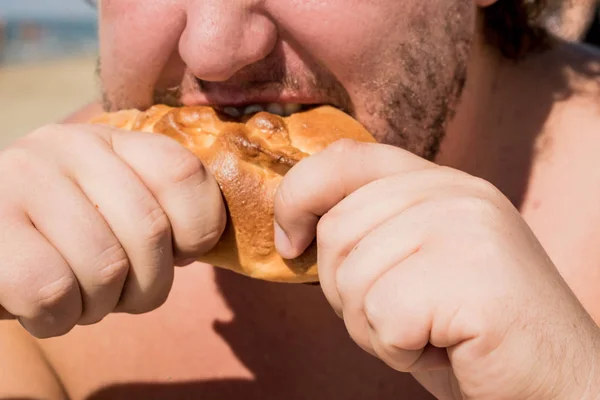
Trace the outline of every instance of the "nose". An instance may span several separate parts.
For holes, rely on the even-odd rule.
[[[275,24],[261,9],[259,5],[260,0],[193,0],[188,2],[186,27],[180,39],[179,48],[181,57],[193,74],[200,79],[215,82],[227,80],[240,70],[249,65],[265,58],[271,53],[277,41],[277,29]]]

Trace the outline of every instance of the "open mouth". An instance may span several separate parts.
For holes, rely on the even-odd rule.
[[[325,105],[326,104],[311,104],[289,103],[276,103],[260,104],[250,104],[242,106],[221,106],[215,107],[221,112],[234,118],[238,118],[264,111],[284,117],[287,117],[295,113],[310,110],[310,109]]]

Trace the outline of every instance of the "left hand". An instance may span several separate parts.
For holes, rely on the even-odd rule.
[[[439,399],[584,399],[600,392],[598,356],[600,349],[598,329],[561,277],[530,229],[510,202],[491,184],[462,172],[433,164],[400,149],[380,144],[365,144],[344,140],[301,162],[286,175],[278,190],[275,202],[276,244],[281,255],[287,258],[297,257],[317,235],[320,284],[332,307],[344,321],[351,336],[358,345],[398,371],[411,372]]]

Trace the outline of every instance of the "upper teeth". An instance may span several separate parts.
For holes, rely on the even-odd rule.
[[[241,112],[235,107],[227,106],[229,107],[225,107],[223,110],[224,113],[229,115],[235,118],[239,118],[241,116]]]
[[[301,104],[289,103],[288,103],[284,105],[284,114],[287,115],[291,115],[291,114],[299,112],[301,110],[302,106]]]
[[[263,106],[256,104],[254,105],[250,105],[245,107],[243,112],[244,114],[245,115],[252,114],[264,111],[264,110]]]
[[[284,105],[277,103],[272,103],[268,104],[266,109],[269,113],[276,114],[282,116],[284,115],[285,110]]]
[[[244,107],[233,107],[229,106],[224,108],[223,112],[235,118],[237,118],[243,115],[247,115],[256,113],[264,111],[282,116],[288,116],[301,110],[302,106],[301,104],[295,104],[289,103],[285,104],[277,103],[271,103],[264,105],[258,104],[254,104],[248,105]]]

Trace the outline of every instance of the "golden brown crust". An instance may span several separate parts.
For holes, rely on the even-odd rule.
[[[273,200],[278,184],[287,171],[302,159],[321,150],[338,139],[347,138],[365,142],[375,142],[374,138],[356,121],[337,109],[325,106],[284,117],[262,112],[238,121],[216,111],[212,108],[203,106],[175,108],[157,105],[144,112],[129,110],[104,114],[91,122],[108,124],[122,129],[160,133],[173,138],[196,154],[215,177],[222,191],[228,212],[228,223],[225,231],[215,248],[197,260],[259,279],[280,282],[318,282],[316,259],[316,246],[312,245],[302,256],[293,260],[283,260],[274,248],[273,217]]]

